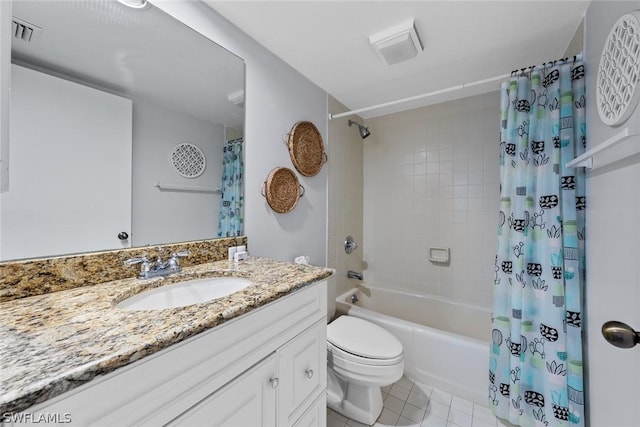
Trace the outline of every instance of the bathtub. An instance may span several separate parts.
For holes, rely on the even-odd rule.
[[[487,405],[487,395],[489,360],[490,314],[489,310],[449,301],[440,298],[417,295],[368,286],[350,290],[336,298],[336,316],[346,314],[368,320],[388,330],[401,341],[405,354],[405,375],[418,382],[483,405]],[[357,303],[352,304],[352,297],[355,293],[358,299]]]

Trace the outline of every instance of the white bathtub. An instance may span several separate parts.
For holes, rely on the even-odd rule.
[[[402,343],[405,353],[405,375],[416,381],[483,405],[487,405],[487,395],[489,360],[490,310],[457,303],[434,297],[427,297],[367,286],[351,290],[336,298],[336,315],[346,314],[368,320],[379,325],[394,334]],[[355,304],[351,303],[354,293],[359,301]]]

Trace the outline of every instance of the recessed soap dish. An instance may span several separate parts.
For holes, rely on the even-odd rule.
[[[429,250],[428,258],[431,262],[439,264],[448,264],[450,260],[450,249],[443,247],[430,247]]]

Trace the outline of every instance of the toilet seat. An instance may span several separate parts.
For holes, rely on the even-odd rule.
[[[339,358],[346,361],[368,366],[386,366],[395,365],[403,361],[403,353],[391,359],[377,359],[369,358],[350,353],[340,348],[329,342],[327,344],[328,353],[331,353],[334,358]]]
[[[335,357],[360,364],[372,366],[382,366],[395,365],[403,360],[403,348],[399,340],[389,332],[377,325],[360,318],[349,316],[341,316],[329,324],[327,330],[328,351]]]

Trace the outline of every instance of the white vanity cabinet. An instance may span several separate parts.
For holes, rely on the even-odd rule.
[[[325,321],[320,321],[232,381],[185,412],[169,424],[169,426],[243,426],[251,427],[291,426],[320,399],[321,406],[326,406],[326,398],[317,399],[324,396],[326,388],[326,325]],[[309,420],[317,420],[317,408],[313,407]],[[324,422],[317,424],[302,420],[302,425],[309,426],[313,425],[322,426]]]
[[[68,414],[71,422],[58,425],[97,426],[235,426],[322,426],[326,423],[326,314],[327,310],[326,281],[321,281],[303,288],[275,301],[156,353],[24,411],[31,414]]]

